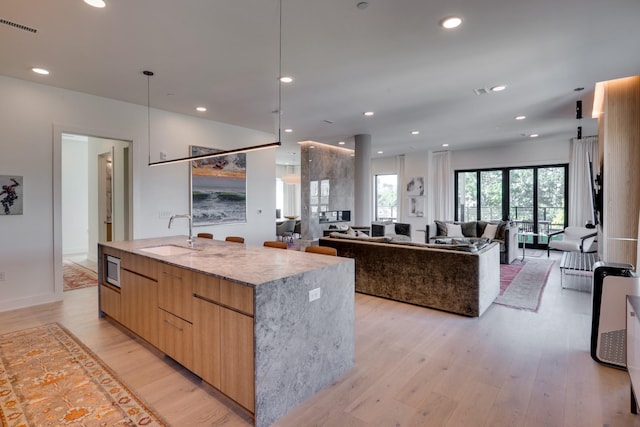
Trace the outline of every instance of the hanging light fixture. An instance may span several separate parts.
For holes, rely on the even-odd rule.
[[[281,146],[281,113],[282,71],[282,0],[278,0],[279,26],[279,44],[278,59],[279,63],[278,76],[278,118],[277,141],[271,143],[215,152],[215,153],[184,157],[170,160],[163,160],[155,162],[151,162],[151,146],[150,123],[150,78],[155,74],[151,71],[142,71],[147,78],[147,99],[148,121],[148,134],[149,156],[148,166],[158,166],[205,159],[223,156],[231,154],[243,153],[271,148],[275,148]]]

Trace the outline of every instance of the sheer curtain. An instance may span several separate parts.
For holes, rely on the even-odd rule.
[[[587,165],[587,153],[590,154],[594,168],[593,173],[594,178],[599,171],[596,170],[599,164],[598,157],[598,136],[591,136],[581,139],[574,138],[571,140],[569,172],[569,211],[568,226],[584,226],[587,222],[592,220],[593,214],[591,200],[591,188],[589,182],[590,177]]]
[[[453,211],[453,191],[452,178],[453,176],[450,163],[450,151],[433,152],[433,187],[434,219],[445,220],[450,220],[454,218]]]
[[[397,155],[397,187],[397,221],[401,221],[404,216],[405,212],[404,205],[406,197],[405,196],[406,192],[404,183],[405,183],[405,155]]]

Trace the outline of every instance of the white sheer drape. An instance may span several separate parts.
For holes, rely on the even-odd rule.
[[[450,152],[445,151],[433,153],[433,172],[432,176],[433,187],[434,219],[445,220],[450,220],[454,218],[453,211],[453,176],[450,163]]]
[[[568,207],[569,211],[568,226],[584,226],[588,221],[592,221],[593,215],[591,200],[591,188],[589,182],[590,177],[587,165],[587,153],[590,154],[594,168],[593,173],[594,178],[598,172],[597,168],[599,164],[598,157],[598,140],[597,136],[592,136],[581,139],[571,139],[571,148],[569,170],[569,203]]]
[[[405,184],[405,155],[398,155],[396,159],[397,165],[397,198],[397,218],[399,222],[404,217],[405,211],[405,201],[406,197]]]

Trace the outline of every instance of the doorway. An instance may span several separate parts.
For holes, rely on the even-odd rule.
[[[82,266],[97,271],[97,242],[124,240],[131,238],[131,212],[129,212],[131,183],[129,177],[130,163],[129,156],[131,142],[62,132],[61,137],[61,192],[61,232],[63,276],[70,267]]]

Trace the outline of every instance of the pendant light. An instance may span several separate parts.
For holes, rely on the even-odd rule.
[[[148,121],[148,137],[149,153],[148,166],[156,166],[172,164],[205,159],[223,156],[231,154],[243,153],[277,147],[281,146],[281,101],[282,83],[281,79],[282,75],[282,0],[278,0],[279,26],[279,36],[278,59],[279,63],[278,74],[278,107],[277,111],[278,115],[278,120],[277,141],[270,143],[239,148],[235,149],[220,151],[215,153],[191,156],[168,160],[163,160],[155,162],[151,162],[151,145],[150,122],[150,78],[155,74],[151,71],[144,70],[143,73],[147,78],[147,99]]]

